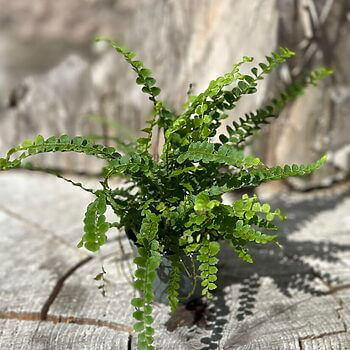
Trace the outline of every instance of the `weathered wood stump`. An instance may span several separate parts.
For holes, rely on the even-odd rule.
[[[251,265],[239,261],[228,247],[223,247],[220,261],[221,267],[220,289],[214,299],[208,306],[194,305],[188,309],[182,306],[175,315],[170,315],[168,306],[158,304],[155,308],[156,349],[267,349],[350,349],[350,194],[349,187],[344,186],[326,193],[312,193],[300,195],[285,195],[273,199],[273,205],[281,208],[288,216],[279,233],[282,249],[272,245],[252,248],[255,264]],[[132,257],[127,241],[123,237],[118,243],[116,230],[110,237],[110,241],[100,254],[92,255],[76,246],[82,231],[82,220],[86,206],[91,199],[90,195],[52,176],[22,172],[0,173],[0,349],[64,350],[69,349],[135,349],[135,339],[132,327],[130,299],[135,293],[130,284],[130,265]],[[106,297],[102,296],[93,278],[101,269],[102,264],[106,271]]]

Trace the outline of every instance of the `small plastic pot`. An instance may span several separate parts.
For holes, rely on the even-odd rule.
[[[185,304],[197,300],[201,297],[201,293],[200,282],[196,277],[196,271],[197,263],[194,256],[193,260],[186,256],[184,256],[181,262],[181,271],[179,294],[179,299],[180,303]],[[163,256],[162,262],[156,272],[157,274],[154,284],[155,301],[165,304],[168,304],[167,293],[168,283],[169,283],[172,270],[171,267],[171,261],[168,256]]]
[[[181,275],[179,283],[180,284],[179,293],[179,299],[180,303],[185,304],[201,298],[201,293],[200,282],[196,276],[195,278],[198,266],[195,255],[192,259],[184,255],[181,261]],[[165,255],[162,257],[162,261],[156,272],[156,277],[153,286],[155,301],[156,302],[168,305],[169,303],[167,297],[167,290],[171,275],[172,270],[171,265],[171,261],[169,255]],[[127,234],[131,246],[136,256],[137,253],[137,247],[134,241],[135,235],[128,232]]]

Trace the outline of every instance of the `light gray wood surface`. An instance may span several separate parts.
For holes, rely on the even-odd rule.
[[[235,349],[239,350],[270,349],[314,350],[319,349],[350,349],[350,193],[348,185],[331,190],[297,195],[283,195],[270,201],[288,215],[288,220],[281,224],[279,235],[283,250],[273,245],[252,248],[255,264],[245,264],[236,258],[229,247],[222,247],[220,263],[221,271],[219,292],[205,309],[198,306],[192,311],[181,307],[175,315],[170,315],[168,306],[161,304],[155,305],[156,348],[173,350],[210,349]],[[92,255],[76,246],[82,231],[82,220],[86,206],[91,199],[90,195],[52,176],[25,172],[0,173],[0,349],[62,350],[67,349],[136,349],[129,300],[135,293],[130,285],[131,249],[123,236],[120,243],[116,240],[117,230],[111,232],[110,241],[100,254]],[[93,278],[104,266],[106,272],[106,297],[102,296]]]
[[[93,349],[104,350],[116,349],[117,350],[128,349],[129,336],[125,333],[120,333],[105,327],[101,327],[90,325],[80,325],[68,323],[59,323],[55,324],[48,322],[13,320],[0,320],[0,349],[31,350],[65,349],[74,350],[89,350]]]

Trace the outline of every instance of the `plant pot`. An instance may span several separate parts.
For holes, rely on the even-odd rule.
[[[198,299],[201,297],[201,293],[200,282],[196,276],[197,263],[194,256],[193,260],[186,256],[182,260],[181,275],[180,282],[179,280],[180,287],[178,291],[179,293],[179,303],[185,304]],[[172,270],[171,267],[171,261],[169,256],[163,256],[162,262],[156,272],[157,274],[156,278],[154,282],[154,287],[155,301],[165,304],[168,304],[167,293],[168,283],[169,283]]]
[[[179,282],[180,286],[178,291],[179,295],[179,303],[185,304],[201,298],[201,291],[200,282],[196,276],[198,264],[194,255],[193,260],[185,255],[182,260],[181,269],[181,276]],[[170,256],[165,254],[162,258],[162,262],[156,271],[156,277],[153,284],[154,296],[155,297],[154,301],[160,303],[167,305],[169,304],[167,296],[167,290],[171,275],[172,270]],[[133,251],[137,255],[138,253],[136,244],[134,240],[135,235],[129,232],[126,233]]]

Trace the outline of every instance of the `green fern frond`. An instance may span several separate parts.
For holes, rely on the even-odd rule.
[[[97,193],[97,197],[95,201],[89,204],[86,211],[84,221],[84,234],[81,240],[78,245],[78,247],[84,246],[88,250],[94,252],[98,251],[102,245],[106,243],[107,239],[106,233],[110,227],[110,223],[106,222],[106,218],[104,214],[106,210],[106,198],[105,194],[100,192]]]
[[[260,170],[253,170],[249,173],[250,179],[250,183],[255,186],[263,182],[277,180],[281,180],[289,177],[304,176],[309,175],[317,170],[323,166],[327,160],[327,155],[324,155],[318,160],[312,163],[304,165],[299,165],[295,164],[291,165],[286,165],[282,167],[278,166],[269,168],[267,167]]]
[[[244,240],[237,238],[233,238],[230,242],[231,246],[232,246],[234,251],[238,256],[240,258],[244,261],[248,263],[253,263],[253,260],[251,255],[250,254],[248,249],[244,247],[247,242],[244,241]]]
[[[147,133],[147,137],[138,139],[138,147],[145,152],[149,149],[152,137],[152,130],[153,126],[157,125],[161,128],[167,129],[175,118],[174,114],[170,110],[165,107],[163,102],[157,100],[161,90],[156,84],[156,80],[152,75],[151,69],[144,67],[144,63],[139,60],[134,60],[136,54],[112,40],[106,38],[102,36],[98,36],[95,40],[98,42],[101,41],[106,42],[120,54],[121,54],[137,75],[136,82],[137,84],[142,86],[142,92],[148,95],[154,106],[154,111],[152,119],[146,122],[150,125],[149,126],[141,130]]]
[[[202,291],[202,295],[208,298],[212,298],[212,291],[217,288],[216,283],[218,270],[216,266],[218,262],[216,255],[220,252],[220,246],[218,242],[212,242],[205,240],[201,243],[201,247],[199,250],[199,254],[197,257],[198,262],[200,262],[199,271],[201,271],[201,281],[202,279],[201,286],[203,287]]]
[[[136,321],[134,325],[134,329],[138,334],[138,347],[148,349],[152,348],[154,329],[152,328],[153,318],[151,315],[153,310],[152,305],[154,298],[153,285],[156,275],[155,271],[159,266],[161,262],[161,256],[159,252],[159,243],[156,239],[151,241],[144,242],[144,246],[138,248],[139,256],[134,259],[134,263],[138,266],[135,272],[135,278],[134,287],[141,292],[141,297],[133,298],[131,303],[135,308],[133,315]]]
[[[234,166],[238,168],[242,168],[249,169],[247,168],[257,167],[261,162],[258,158],[250,156],[245,157],[242,151],[230,146],[226,145],[221,145],[216,152],[215,148],[215,144],[204,141],[202,142],[196,142],[191,144],[186,152],[182,153],[177,159],[177,162],[181,164],[188,160],[195,162],[211,163],[215,163],[222,164],[229,166]]]
[[[66,135],[58,136],[60,137],[52,136],[45,140],[41,135],[38,135],[34,141],[30,140],[26,140],[20,145],[9,150],[5,158],[0,158],[0,169],[3,170],[19,167],[22,161],[30,156],[43,153],[60,152],[70,152],[83,153],[87,155],[91,155],[109,161],[113,160],[121,156],[113,147],[106,147],[102,145],[95,144],[90,140],[79,136],[71,138]],[[20,154],[16,156],[17,152]]]
[[[253,228],[248,224],[244,224],[244,220],[239,220],[236,222],[236,226],[233,233],[234,237],[249,242],[253,242],[261,244],[265,244],[276,240],[277,236],[275,235],[265,234],[260,231],[256,230]]]
[[[155,238],[158,231],[158,226],[160,219],[157,215],[153,213],[148,210],[146,210],[146,214],[142,222],[142,223],[138,237],[138,242],[142,243],[146,241],[150,242],[151,241]]]
[[[260,130],[263,125],[269,123],[269,119],[274,118],[274,119],[278,118],[281,112],[287,104],[294,100],[303,93],[309,85],[316,86],[319,81],[323,79],[333,71],[325,68],[319,68],[304,76],[288,86],[280,93],[278,97],[272,100],[271,103],[253,113],[245,114],[245,117],[233,122],[231,126],[229,125],[226,127],[229,137],[222,135],[220,135],[220,139],[223,143],[230,142],[237,145],[245,141],[248,137],[253,135],[256,131]]]
[[[250,169],[247,171],[241,171],[238,175],[225,173],[221,175],[221,179],[218,180],[218,184],[211,187],[206,191],[210,194],[220,195],[227,192],[245,187],[252,187],[257,186],[264,182],[276,180],[282,180],[291,177],[296,176],[300,177],[309,175],[319,169],[327,160],[327,155],[325,155],[318,160],[312,163],[305,165],[286,165],[283,167],[279,166],[271,167],[263,166],[256,169]]]
[[[113,175],[130,174],[135,174],[141,171],[146,171],[150,169],[153,165],[153,161],[149,154],[144,154],[132,153],[120,157],[111,161],[105,169],[104,172],[108,177]]]
[[[215,131],[220,125],[219,120],[223,118],[222,112],[233,109],[238,101],[243,95],[255,93],[256,91],[257,82],[261,80],[275,68],[293,56],[295,53],[285,48],[280,48],[280,52],[275,52],[270,56],[266,57],[267,61],[259,64],[260,70],[256,67],[251,69],[252,75],[244,74],[240,73],[239,68],[243,63],[252,62],[254,58],[248,57],[244,57],[242,61],[233,65],[232,71],[210,82],[209,87],[202,93],[197,96],[191,97],[188,109],[176,120],[166,133],[166,138],[170,140],[180,129],[187,128],[186,138],[182,141],[182,145],[190,142],[190,138],[194,141],[205,140],[207,137],[215,135]],[[232,83],[237,82],[236,86],[231,90],[224,89]],[[206,118],[209,122],[209,126],[202,125]],[[191,116],[195,116],[191,126],[189,120]]]
[[[173,255],[169,257],[171,262],[172,271],[171,271],[169,283],[168,282],[167,294],[169,302],[172,311],[173,313],[176,309],[179,302],[179,293],[181,273],[181,268],[180,259],[175,255]]]
[[[98,42],[102,41],[107,43],[113,48],[120,54],[124,57],[125,61],[130,65],[137,75],[136,83],[142,86],[142,92],[149,95],[150,100],[156,104],[157,102],[157,97],[161,91],[159,87],[156,86],[156,80],[152,77],[152,73],[151,69],[144,67],[144,62],[137,60],[133,60],[137,54],[120,45],[116,42],[102,36],[98,36],[95,40]]]

